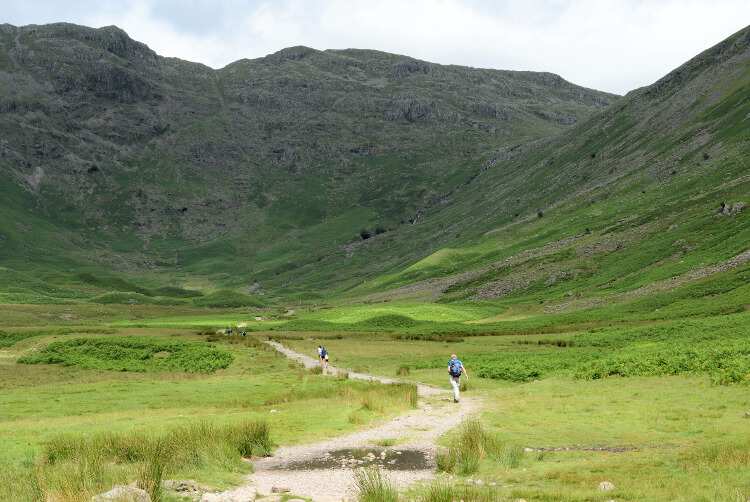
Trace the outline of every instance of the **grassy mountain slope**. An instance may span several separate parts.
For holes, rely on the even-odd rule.
[[[748,152],[750,133],[750,27],[701,54],[652,85],[632,92],[608,109],[554,139],[527,144],[509,153],[502,150],[487,155],[495,162],[455,195],[450,206],[427,213],[419,230],[411,231],[409,246],[438,248],[423,260],[413,260],[397,272],[375,277],[354,290],[354,296],[370,293],[373,300],[409,297],[449,300],[490,299],[512,309],[562,313],[601,307],[604,315],[615,317],[612,304],[624,305],[618,314],[632,311],[659,317],[668,304],[673,316],[682,314],[678,303],[709,298],[700,308],[723,312],[744,310],[750,302],[746,276],[750,271],[750,220],[744,205],[750,203]],[[387,247],[408,246],[387,235],[363,251],[362,264]]]
[[[207,284],[246,286],[255,282],[274,290],[288,283],[283,274],[332,256],[337,261],[343,246],[357,241],[360,230],[386,232],[419,220],[424,207],[443,202],[441,198],[474,175],[475,160],[484,152],[555,135],[614,101],[612,95],[575,86],[552,74],[487,70],[433,64],[398,55],[362,50],[320,51],[296,46],[256,60],[242,60],[216,71],[201,65],[159,56],[115,27],[93,29],[66,24],[0,28],[0,165],[4,197],[0,209],[9,215],[0,228],[3,265],[23,271],[32,263],[42,270],[81,269],[97,273],[112,270],[145,280],[186,282],[188,277],[204,277]]]

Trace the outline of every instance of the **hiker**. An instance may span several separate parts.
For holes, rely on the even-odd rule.
[[[450,382],[453,389],[454,403],[458,403],[460,398],[460,377],[465,373],[468,380],[468,373],[460,360],[458,359],[456,354],[452,354],[448,364],[448,370],[450,377]]]
[[[325,347],[319,344],[318,349],[319,359],[323,373],[327,369],[329,356],[328,358],[328,353]]]

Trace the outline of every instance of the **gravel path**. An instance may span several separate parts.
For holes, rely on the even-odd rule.
[[[362,465],[374,464],[382,466],[391,482],[401,488],[418,481],[434,477],[436,440],[443,434],[456,426],[479,409],[479,402],[472,398],[464,398],[460,405],[453,404],[446,376],[446,390],[419,383],[418,392],[420,398],[418,408],[373,428],[312,444],[281,447],[276,450],[273,457],[261,459],[254,462],[254,472],[248,479],[248,484],[232,491],[204,495],[204,501],[236,502],[252,500],[256,490],[259,497],[280,490],[288,490],[293,494],[312,498],[316,502],[338,502],[355,500],[353,469]],[[266,342],[286,356],[310,368],[319,365],[317,359],[292,351],[278,342]],[[379,382],[387,384],[400,382],[398,380],[361,373],[348,372],[349,378]],[[412,469],[399,461],[402,455],[416,461]],[[378,441],[393,440],[397,444],[384,448],[378,447]],[[346,370],[329,366],[327,374],[335,375]],[[367,449],[361,452],[351,454],[348,449]],[[323,464],[321,469],[313,464]]]

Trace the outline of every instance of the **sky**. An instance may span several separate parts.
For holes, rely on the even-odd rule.
[[[0,22],[21,25],[66,21],[95,27],[117,25],[161,55],[176,57],[220,68],[237,59],[260,57],[289,46],[302,45],[320,49],[367,48],[402,54],[438,63],[513,70],[550,71],[576,84],[620,94],[651,83],[700,52],[750,24],[750,0],[310,0],[65,0],[1,0]]]

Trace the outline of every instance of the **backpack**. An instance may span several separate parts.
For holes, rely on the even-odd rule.
[[[462,372],[462,366],[461,362],[457,359],[455,360],[451,360],[449,364],[449,367],[450,375],[454,377],[458,377],[461,376]]]
[[[327,355],[328,354],[326,348],[324,347],[321,348],[321,352],[320,354],[321,358],[325,358]]]

